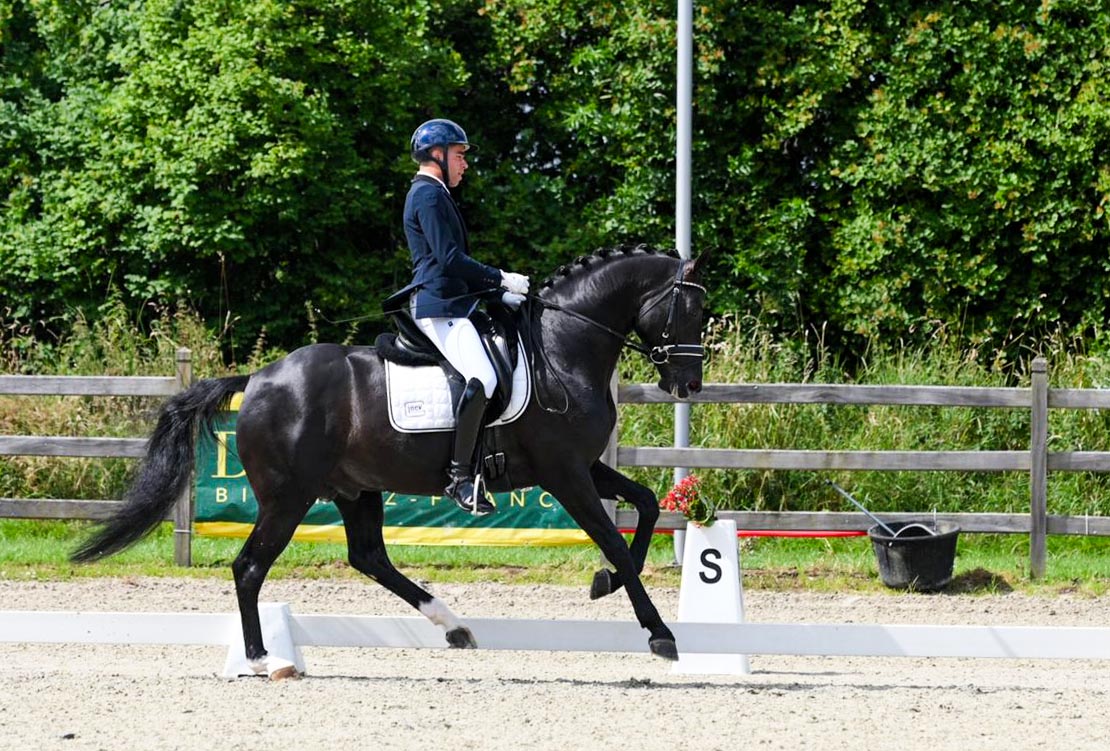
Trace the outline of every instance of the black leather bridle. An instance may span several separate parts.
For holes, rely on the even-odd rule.
[[[668,362],[673,357],[695,357],[703,360],[705,354],[703,345],[697,344],[665,344],[648,349],[642,345],[625,340],[624,344],[647,355],[653,364],[660,365]],[[686,288],[706,295],[708,290],[703,286],[683,279],[687,265],[685,262],[680,264],[670,291],[670,302],[666,321],[661,337],[665,342],[670,340],[677,318],[679,295]],[[642,318],[647,312],[666,299],[666,292],[664,296],[650,305],[639,314],[638,318]]]
[[[540,305],[559,311],[606,332],[621,340],[623,346],[646,355],[654,365],[662,365],[677,357],[695,357],[703,360],[705,354],[704,347],[699,344],[682,344],[666,343],[651,348],[633,340],[608,326],[566,307],[532,296],[532,299]],[[665,291],[655,300],[641,309],[638,315],[638,321],[651,310],[669,298],[669,305],[667,317],[661,337],[667,343],[670,339],[677,322],[679,296],[684,289],[707,294],[705,286],[683,279],[687,265],[684,261],[679,266],[670,289]]]

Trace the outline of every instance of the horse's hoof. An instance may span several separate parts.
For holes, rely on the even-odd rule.
[[[458,627],[446,632],[446,639],[451,648],[462,649],[473,649],[477,648],[477,643],[473,636],[472,632],[466,627]]]
[[[669,661],[678,661],[678,655],[676,643],[672,638],[658,638],[649,640],[649,646],[650,652],[654,655]]]
[[[293,663],[287,660],[264,653],[261,657],[248,660],[248,664],[250,672],[240,671],[240,677],[247,675],[266,678],[276,681],[298,678],[302,675]]]
[[[594,601],[610,594],[614,591],[612,576],[612,572],[607,569],[603,569],[596,572],[592,581],[590,591],[590,599]]]
[[[294,679],[300,679],[302,676],[300,672],[293,665],[289,665],[277,669],[270,673],[269,677],[271,681],[278,681]]]

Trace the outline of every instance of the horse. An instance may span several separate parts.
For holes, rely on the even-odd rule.
[[[194,461],[194,439],[201,427],[211,433],[213,416],[237,392],[244,392],[235,430],[239,457],[258,503],[257,520],[232,566],[247,659],[256,675],[289,675],[293,667],[265,651],[257,599],[267,573],[316,499],[333,499],[344,523],[350,565],[388,589],[443,629],[450,648],[477,647],[471,630],[442,602],[398,571],[388,557],[383,538],[383,490],[416,495],[440,495],[445,484],[452,432],[404,433],[392,429],[388,420],[385,364],[377,347],[320,343],[303,347],[251,374],[201,380],[168,400],[160,412],[143,459],[121,505],[70,556],[77,563],[113,555],[144,537],[162,521],[189,481]],[[668,661],[679,659],[675,640],[639,579],[659,512],[655,492],[600,461],[617,418],[609,384],[624,346],[647,355],[659,373],[658,387],[682,400],[701,389],[704,350],[700,343],[705,289],[700,282],[704,257],[689,261],[643,246],[608,249],[578,259],[544,280],[518,313],[535,389],[519,419],[494,429],[497,447],[505,455],[505,471],[487,485],[495,493],[537,485],[552,495],[602,552],[615,571],[604,568],[596,573],[589,593],[593,600],[624,587],[640,625],[649,632],[649,652]],[[618,532],[601,498],[625,500],[640,514],[631,544]]]

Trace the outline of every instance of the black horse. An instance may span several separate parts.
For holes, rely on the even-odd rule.
[[[236,391],[245,391],[237,422],[237,450],[259,505],[256,524],[232,566],[242,623],[246,655],[256,673],[267,674],[290,667],[266,656],[258,612],[258,595],[267,573],[316,498],[334,499],[343,519],[351,565],[392,591],[445,630],[452,647],[476,647],[473,635],[448,607],[400,573],[389,560],[383,541],[383,489],[424,496],[442,492],[450,449],[451,433],[400,433],[391,428],[387,413],[385,367],[376,348],[319,344],[302,348],[251,375],[203,380],[166,402],[150,440],[148,453],[122,505],[72,557],[80,562],[115,554],[157,527],[189,480],[194,460],[194,435]],[[641,247],[598,252],[563,268],[542,284],[523,315],[538,390],[518,421],[494,429],[498,449],[506,456],[504,479],[488,483],[492,492],[539,485],[556,498],[617,570],[598,571],[590,593],[595,599],[625,586],[639,622],[648,632],[651,653],[677,660],[675,640],[639,580],[658,513],[655,493],[599,461],[617,417],[609,385],[622,348],[629,345],[648,355],[661,375],[659,387],[682,398],[701,389],[703,348],[699,344],[705,290],[698,282],[700,264]],[[636,507],[640,518],[630,547],[605,512],[602,497],[623,499]],[[642,344],[627,339],[634,330]]]

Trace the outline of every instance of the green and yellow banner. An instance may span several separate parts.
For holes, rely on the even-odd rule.
[[[387,543],[431,545],[482,545],[495,546],[580,544],[589,540],[552,496],[538,488],[491,495],[498,511],[488,516],[475,517],[460,510],[451,499],[384,493],[385,513],[384,537]],[[231,402],[231,409],[216,416],[216,440],[203,433],[197,443],[195,497],[196,501],[195,532],[204,535],[245,537],[253,526],[257,511],[257,503],[238,458],[235,430],[239,397]],[[317,500],[293,538],[298,540],[345,542],[340,513],[331,501]]]

